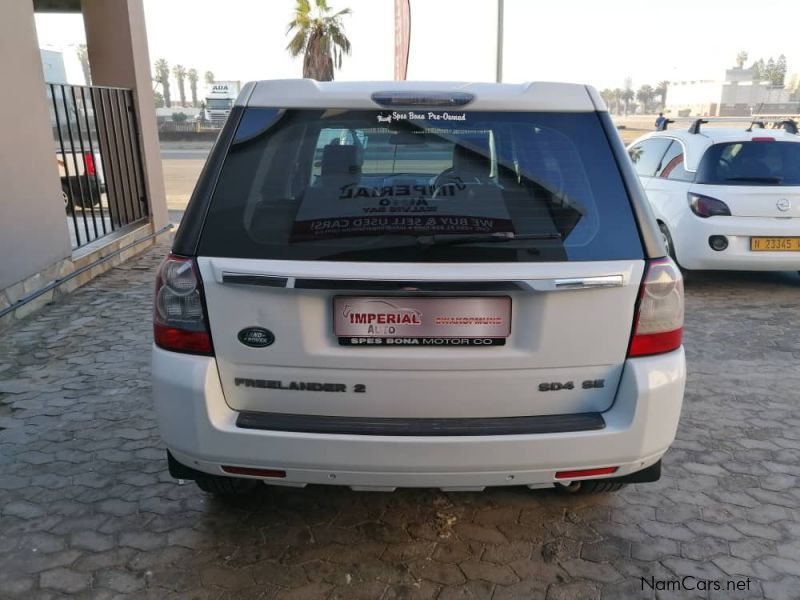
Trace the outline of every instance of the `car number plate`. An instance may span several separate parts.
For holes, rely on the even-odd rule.
[[[503,345],[511,330],[511,298],[506,296],[478,297],[350,297],[340,296],[333,299],[333,330],[341,345],[395,346],[401,345],[422,346],[474,346]]]
[[[789,252],[796,251],[800,251],[800,237],[751,237],[750,242],[750,247],[751,251],[785,251]]]

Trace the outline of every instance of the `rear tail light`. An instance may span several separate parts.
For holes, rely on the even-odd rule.
[[[668,352],[679,348],[682,342],[684,314],[684,300],[683,279],[679,270],[671,259],[665,258],[649,262],[641,289],[640,298],[634,321],[634,327],[628,354],[629,357],[646,356]]]
[[[731,216],[730,208],[722,201],[714,198],[689,192],[687,195],[690,207],[694,214],[702,218],[706,218],[714,216]]]
[[[213,347],[209,330],[201,282],[192,259],[170,255],[162,262],[157,275],[154,308],[154,337],[156,345],[169,351],[209,355],[213,355]]]
[[[96,174],[96,170],[94,160],[94,155],[90,152],[84,153],[85,169],[87,176],[93,176]]]

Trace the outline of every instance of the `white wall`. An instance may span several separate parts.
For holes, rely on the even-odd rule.
[[[32,2],[2,2],[0,6],[0,57],[0,81],[11,82],[0,95],[0,114],[5,115],[0,146],[0,289],[5,288],[50,266],[71,254],[45,90],[41,57],[34,26]]]

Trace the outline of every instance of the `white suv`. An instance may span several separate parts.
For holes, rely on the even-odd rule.
[[[614,490],[626,482],[655,481],[678,424],[685,382],[682,278],[666,253],[632,165],[597,92],[586,86],[542,83],[519,85],[444,83],[319,83],[308,80],[250,82],[243,90],[211,154],[157,281],[152,369],[155,404],[172,474],[217,494],[246,492],[259,482],[288,485],[334,484],[378,491],[410,486],[474,490],[489,486],[520,485],[578,491]]]
[[[670,254],[683,269],[701,269],[781,271],[800,270],[800,134],[776,129],[704,127],[705,121],[699,119],[687,130],[671,130],[654,132],[640,138],[629,147],[629,153],[644,186]]]

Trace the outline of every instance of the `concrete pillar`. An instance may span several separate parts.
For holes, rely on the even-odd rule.
[[[0,81],[4,82],[0,100],[0,113],[3,117],[0,150],[0,291],[29,277],[71,255],[71,249],[62,197],[41,61],[34,21],[33,4],[29,0],[0,3]]]
[[[142,0],[81,0],[92,81],[93,85],[131,88],[139,117],[140,143],[142,148],[147,196],[150,203],[150,211],[156,231],[169,223],[156,122],[149,53]]]

